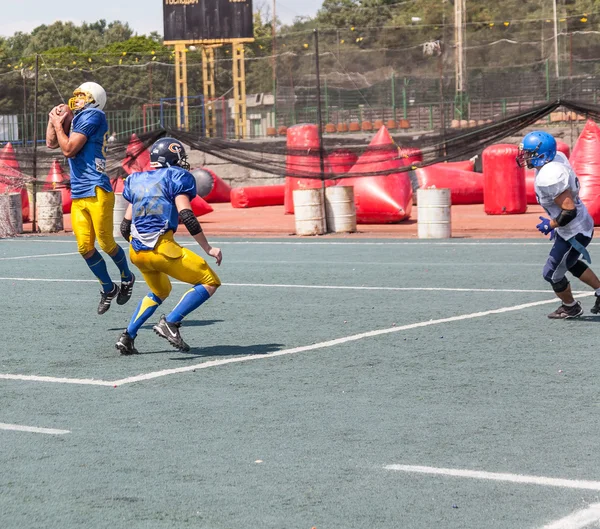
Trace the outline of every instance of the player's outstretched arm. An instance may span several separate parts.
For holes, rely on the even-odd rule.
[[[220,265],[222,260],[222,253],[219,248],[215,248],[210,245],[203,232],[197,219],[191,209],[190,201],[188,196],[183,194],[177,196],[175,199],[175,203],[181,219],[190,233],[207,254],[215,258],[218,266]]]

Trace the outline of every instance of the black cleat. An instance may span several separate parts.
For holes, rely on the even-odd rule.
[[[154,332],[160,336],[166,339],[176,348],[185,352],[190,350],[189,345],[185,343],[180,334],[179,329],[182,323],[171,323],[167,322],[164,315],[162,315],[158,324],[153,327]]]
[[[101,297],[100,302],[98,306],[98,314],[102,314],[106,313],[109,309],[112,301],[115,297],[117,297],[119,293],[119,286],[113,283],[113,289],[109,292],[101,291]]]
[[[548,318],[553,319],[571,319],[576,318],[582,315],[584,311],[581,305],[577,300],[576,304],[570,307],[563,304],[555,311],[548,315]]]
[[[595,302],[594,306],[590,309],[590,312],[593,314],[599,314],[600,312],[600,296],[596,295],[595,298]]]
[[[134,345],[134,339],[125,330],[120,336],[116,344],[115,343],[115,348],[121,352],[121,354],[126,355],[138,354],[138,352]]]
[[[132,296],[133,288],[135,281],[135,275],[131,272],[132,279],[128,282],[122,281],[120,287],[116,302],[118,305],[122,305],[128,302]]]

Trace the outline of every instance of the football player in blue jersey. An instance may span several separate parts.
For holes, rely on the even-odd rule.
[[[115,197],[105,169],[108,132],[107,120],[103,109],[106,103],[106,92],[99,84],[92,82],[85,82],[74,91],[74,96],[69,101],[69,106],[74,115],[70,133],[66,133],[63,128],[63,122],[67,116],[66,112],[56,113],[56,107],[49,114],[50,119],[46,135],[47,146],[51,148],[59,148],[69,161],[71,190],[73,199],[71,213],[72,226],[77,242],[79,252],[102,285],[98,314],[104,314],[110,307],[111,302],[116,296],[118,304],[124,304],[130,299],[135,279],[134,274],[130,271],[124,251],[115,241],[113,234],[113,214]],[[110,256],[120,271],[120,285],[115,284],[109,275],[105,261],[95,247],[96,237],[102,250]]]
[[[192,286],[168,315],[162,315],[158,324],[153,327],[154,331],[180,351],[188,351],[189,347],[181,337],[179,329],[184,318],[210,298],[221,284],[219,278],[202,257],[176,243],[173,237],[180,219],[189,232],[208,255],[216,259],[217,266],[222,262],[222,251],[209,244],[196,217],[192,211],[190,203],[197,193],[195,177],[190,173],[184,146],[176,139],[167,137],[157,141],[150,150],[151,164],[156,170],[131,174],[125,181],[123,197],[130,202],[121,225],[121,232],[124,238],[130,241],[130,259],[142,273],[150,291],[139,303],[126,330],[121,334],[115,346],[122,354],[137,354],[134,344],[138,331],[170,294],[172,288],[169,276]]]

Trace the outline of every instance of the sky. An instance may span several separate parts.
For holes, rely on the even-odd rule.
[[[147,34],[154,30],[163,33],[162,18],[162,0],[103,0],[95,2],[79,2],[71,0],[20,0],[9,2],[3,2],[2,13],[0,20],[0,36],[11,36],[18,31],[29,32],[36,27],[43,24],[49,25],[58,20],[69,21],[79,24],[83,22],[94,22],[100,19],[105,19],[109,22],[114,20],[127,21],[134,31],[140,34]],[[277,17],[283,24],[289,24],[297,17],[313,17],[322,4],[322,0],[280,0],[276,0]],[[273,0],[253,0],[254,9],[262,2],[270,9]]]

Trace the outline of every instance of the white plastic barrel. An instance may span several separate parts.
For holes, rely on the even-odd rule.
[[[62,195],[60,190],[49,190],[47,191],[38,191],[36,195],[37,208],[37,223],[40,232],[45,233],[63,231]]]
[[[321,188],[315,188],[313,189],[299,189],[293,190],[293,199],[295,219],[296,234],[304,236],[319,235],[324,234],[326,230],[324,208],[323,192]]]
[[[0,195],[0,236],[12,236],[23,232],[22,207],[21,193],[10,193],[6,194]]]
[[[354,190],[353,186],[330,186],[325,189],[325,204],[327,228],[329,232],[338,233],[356,232],[356,210],[354,198]]]
[[[426,239],[451,238],[451,194],[450,189],[427,188],[427,189],[417,189],[418,221],[418,237]]]
[[[120,228],[121,223],[123,219],[127,208],[129,203],[123,197],[122,193],[115,193],[115,203],[113,213],[113,236],[116,237],[121,235]]]

